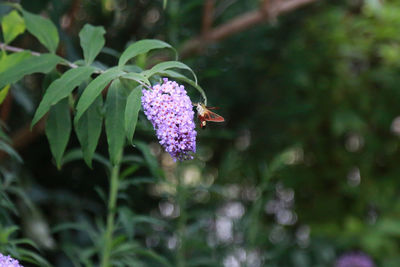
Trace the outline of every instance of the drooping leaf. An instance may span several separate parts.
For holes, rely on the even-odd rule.
[[[117,68],[111,68],[94,79],[85,89],[82,94],[78,102],[77,107],[76,119],[79,120],[83,114],[101,93],[104,88],[114,79],[118,77],[124,73],[123,71]]]
[[[134,90],[130,92],[129,97],[128,95],[125,111],[125,132],[129,143],[132,143],[132,139],[135,131],[138,118],[138,116],[141,106],[142,86],[137,86]]]
[[[147,249],[137,248],[139,249],[134,249],[134,251],[135,253],[143,256],[153,260],[162,265],[163,266],[169,267],[173,267],[174,265],[171,264],[168,259],[159,254],[154,252],[154,251]]]
[[[187,83],[197,89],[204,99],[205,100],[205,104],[207,104],[207,99],[206,95],[204,91],[197,83],[185,76],[177,72],[170,70],[165,70],[161,72],[159,72],[160,75],[164,75],[168,77],[176,79]]]
[[[89,78],[95,69],[89,66],[85,66],[83,67],[79,67],[75,69],[71,69],[66,72],[59,78],[51,83],[49,87],[46,91],[33,118],[31,126],[33,126],[47,113],[51,106],[55,105],[57,103],[62,99],[66,97],[73,91],[75,87],[79,86],[82,82]]]
[[[135,146],[142,152],[148,167],[149,167],[150,171],[154,177],[159,178],[163,176],[162,174],[162,170],[160,168],[156,158],[151,153],[149,146],[146,143],[139,141],[136,140],[134,143]]]
[[[127,98],[126,97],[125,89],[118,79],[113,81],[108,91],[106,102],[105,127],[107,136],[108,146],[109,153],[112,164],[117,164],[120,159],[120,154],[123,148],[125,139],[124,122],[124,113],[126,105]]]
[[[8,68],[10,68],[19,62],[32,56],[29,52],[19,52],[21,53],[16,53],[9,55],[5,54],[7,53],[3,53],[1,54],[0,65],[0,73],[5,71]],[[10,84],[6,84],[0,91],[0,104],[3,102],[8,93],[10,86]]]
[[[22,158],[19,155],[10,145],[5,142],[1,140],[0,141],[0,149],[8,154],[12,157],[21,162],[23,162]]]
[[[131,72],[126,74],[125,74],[120,77],[123,78],[133,80],[138,82],[139,83],[144,83],[149,86],[151,85],[150,81],[143,75],[139,73]]]
[[[62,165],[63,165],[76,160],[81,160],[85,158],[81,149],[73,149],[66,152],[62,160]],[[92,157],[92,160],[96,161],[102,164],[106,167],[111,170],[112,167],[107,158],[106,158],[99,154],[95,153],[94,153]]]
[[[6,97],[8,93],[10,86],[11,85],[6,85],[5,87],[0,90],[0,104],[2,104]]]
[[[143,73],[146,77],[150,77],[166,70],[175,68],[189,70],[192,74],[195,80],[194,80],[197,85],[197,78],[195,74],[191,68],[185,64],[181,62],[177,61],[165,61],[167,62],[162,62],[154,66],[149,70],[144,71]]]
[[[51,151],[56,161],[57,167],[60,168],[61,166],[61,161],[69,139],[71,130],[71,123],[69,107],[68,98],[65,98],[56,104],[51,107],[48,118],[46,124],[45,132],[49,142]]]
[[[11,143],[12,141],[10,137],[6,134],[2,128],[1,126],[0,128],[0,139],[2,139],[8,143]]]
[[[10,13],[3,17],[1,25],[2,25],[2,28],[4,40],[6,44],[8,44],[12,42],[16,37],[24,32],[26,28],[25,23],[23,19],[16,10],[14,10],[10,12]]]
[[[22,78],[26,75],[34,73],[47,73],[51,71],[62,59],[56,55],[50,54],[43,54],[39,56],[32,56],[25,58],[12,66],[8,68],[4,71],[0,73],[0,88],[1,88],[8,84],[14,83]],[[10,56],[5,59],[8,61]]]
[[[103,104],[103,100],[100,94],[96,99],[82,115],[79,120],[74,120],[75,131],[81,145],[83,153],[83,157],[88,166],[91,167],[92,165],[92,159],[98,143],[102,128],[102,122],[103,118],[101,112]]]
[[[20,255],[19,259],[23,261],[29,262],[34,264],[38,266],[47,267],[51,267],[50,263],[48,263],[48,261],[39,255],[29,250],[21,248],[18,248],[17,250],[19,255]]]
[[[26,26],[28,31],[38,39],[51,53],[55,53],[59,42],[59,37],[58,32],[56,27],[51,20],[50,20],[38,15],[36,15],[25,10],[23,10],[23,16],[25,20]]]
[[[104,37],[105,31],[103,27],[99,26],[93,26],[89,24],[86,24],[79,33],[81,48],[82,46],[85,62],[88,66],[92,63],[103,47],[105,43],[105,41]]]
[[[121,66],[125,64],[131,59],[137,56],[138,55],[143,54],[155,49],[160,49],[167,48],[171,49],[175,52],[175,56],[177,54],[175,49],[170,45],[169,44],[159,40],[149,39],[145,39],[136,42],[130,45],[122,54],[119,60],[119,61],[118,65]]]

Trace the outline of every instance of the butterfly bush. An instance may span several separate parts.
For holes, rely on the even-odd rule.
[[[338,259],[336,262],[335,267],[374,267],[375,265],[371,258],[367,255],[365,253],[359,252],[349,252],[344,254],[340,257]]]
[[[170,81],[164,77],[163,83],[154,85],[151,90],[143,89],[143,94],[141,99],[144,112],[156,131],[156,135],[160,143],[167,152],[171,155],[174,160],[185,160],[193,158],[192,154],[196,152],[196,138],[197,132],[195,131],[194,114],[191,101],[183,85],[180,85],[174,81]]]
[[[4,255],[0,253],[0,267],[23,267],[23,266],[19,264],[18,260],[16,260],[12,258],[9,256],[4,256]]]

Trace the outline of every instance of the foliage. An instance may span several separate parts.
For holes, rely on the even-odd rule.
[[[104,1],[96,6],[90,1],[62,1],[42,0],[35,4],[22,0],[22,6],[2,6],[2,39],[5,44],[41,52],[33,55],[28,50],[10,53],[3,49],[0,61],[0,98],[4,108],[10,95],[19,108],[13,108],[5,128],[12,133],[32,120],[33,133],[46,121],[45,130],[49,144],[42,137],[15,153],[7,135],[1,134],[0,148],[12,156],[2,166],[0,252],[6,252],[25,262],[43,266],[44,258],[54,266],[96,266],[108,260],[112,266],[329,266],[345,251],[362,251],[370,255],[378,266],[398,266],[399,230],[398,211],[399,108],[400,57],[399,46],[400,7],[397,1],[322,1],[202,48],[200,56],[188,55],[183,63],[176,60],[186,41],[199,33],[203,1]],[[194,73],[207,91],[209,104],[217,106],[228,122],[199,132],[196,160],[176,165],[155,141],[154,131],[140,110],[141,89],[158,82],[165,76],[184,82],[193,102],[206,97]],[[216,1],[215,25],[226,23],[244,11],[257,8],[259,1]],[[52,228],[52,232],[40,236],[27,226],[30,217]],[[51,164],[51,152],[58,170]]]

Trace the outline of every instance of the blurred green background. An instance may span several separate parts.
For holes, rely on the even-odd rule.
[[[121,194],[119,206],[125,209],[126,228],[131,230],[134,241],[172,261],[179,252],[181,219],[185,215],[184,236],[186,266],[333,266],[336,258],[347,251],[363,251],[373,258],[377,266],[400,266],[400,147],[400,0],[320,0],[231,34],[227,38],[206,44],[200,49],[184,54],[181,59],[197,73],[200,85],[206,90],[210,105],[221,107],[218,111],[227,121],[222,124],[210,123],[207,129],[198,132],[198,151],[195,160],[177,166],[161,151],[152,130],[142,113],[136,137],[149,145],[149,162],[160,166],[167,182],[141,183],[130,187]],[[86,233],[49,230],[61,223],[76,222],[97,225],[106,211],[100,192],[107,192],[107,178],[101,165],[96,163],[91,171],[81,160],[68,163],[59,172],[54,165],[46,138],[38,133],[32,140],[16,147],[25,161],[22,165],[2,156],[2,168],[21,192],[2,189],[18,212],[2,209],[3,225],[17,225],[22,228],[18,236],[32,238],[42,249],[42,255],[56,266],[73,266],[68,256],[73,258],[91,241]],[[162,1],[136,0],[24,0],[20,2],[26,10],[50,17],[59,29],[61,40],[60,54],[72,61],[81,57],[78,34],[83,24],[103,25],[106,29],[106,49],[99,59],[105,65],[117,64],[114,55],[123,50],[129,42],[145,38],[154,38],[168,41],[182,53],[188,41],[201,35],[205,0],[169,0],[164,10]],[[3,104],[1,114],[11,138],[30,122],[48,77],[38,75],[27,77],[13,88],[9,114]],[[259,8],[261,0],[215,0],[213,27],[227,23],[236,17]],[[43,48],[32,36],[26,34],[19,37],[12,45],[39,51]],[[187,191],[184,200],[179,198],[175,187],[177,175],[181,177]],[[153,169],[134,164],[138,169],[136,176],[145,179],[154,176]],[[98,149],[99,154],[107,154],[106,137],[102,135]],[[161,266],[138,257],[137,266]],[[200,101],[200,95],[187,85],[193,102]],[[79,145],[74,135],[67,148],[74,149]],[[151,64],[151,57],[142,59],[138,64]],[[134,148],[125,151],[138,156],[142,153]],[[157,219],[157,223],[146,222],[152,218]]]

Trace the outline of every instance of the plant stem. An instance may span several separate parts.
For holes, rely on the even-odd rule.
[[[177,261],[177,267],[185,267],[185,240],[186,216],[186,188],[178,171],[177,178],[178,178],[177,197],[180,213],[178,220],[178,238],[179,242],[176,261]]]
[[[26,51],[30,53],[31,55],[36,56],[40,56],[41,54],[41,53],[24,49],[22,48],[11,46],[5,44],[0,42],[0,48],[5,51],[16,52],[22,52]],[[71,68],[78,68],[78,65],[75,64],[70,62],[65,59],[63,59],[63,61],[59,63],[66,66],[67,66]]]
[[[110,185],[109,197],[108,208],[107,223],[105,235],[104,242],[103,250],[101,260],[101,267],[110,267],[110,258],[112,246],[112,240],[114,228],[114,222],[116,205],[118,193],[119,176],[120,164],[117,164],[113,166],[111,174]]]

